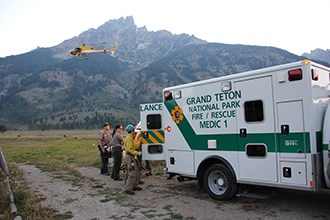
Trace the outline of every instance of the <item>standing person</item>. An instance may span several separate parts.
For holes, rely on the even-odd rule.
[[[121,133],[123,128],[121,125],[117,124],[114,129],[112,135],[112,154],[114,163],[113,168],[113,170],[111,176],[115,181],[120,181],[124,179],[121,179],[119,174],[122,161],[122,152],[123,148],[124,140]]]
[[[141,152],[136,150],[140,147],[140,142],[134,143],[134,139],[136,134],[134,131],[134,126],[130,124],[126,126],[126,130],[128,133],[124,141],[124,148],[126,152],[125,162],[126,164],[126,169],[127,169],[125,181],[124,192],[128,194],[135,194],[134,190],[135,191],[143,190],[142,189],[142,188],[138,186],[138,167],[137,156],[141,156]]]
[[[104,129],[99,132],[98,147],[100,151],[101,163],[101,169],[100,173],[105,175],[109,175],[108,170],[108,164],[109,154],[108,150],[110,146],[111,142],[111,137],[110,124],[106,122],[103,127],[103,128]]]

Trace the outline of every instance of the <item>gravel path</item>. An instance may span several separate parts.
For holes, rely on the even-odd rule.
[[[25,177],[32,186],[36,190],[37,194],[45,198],[43,205],[57,210],[62,214],[72,213],[73,217],[72,219],[110,219],[111,215],[118,215],[122,213],[126,214],[130,213],[130,209],[127,207],[123,207],[114,203],[116,202],[114,201],[101,202],[106,198],[102,194],[93,188],[94,184],[97,183],[102,184],[108,181],[109,183],[109,177],[98,175],[96,180],[94,183],[90,180],[84,180],[83,186],[87,183],[87,187],[81,187],[81,185],[76,186],[61,176],[57,176],[49,173],[42,172],[36,167],[29,165],[20,165],[20,169],[24,171]],[[81,172],[92,173],[91,169],[85,168]],[[97,170],[93,171],[97,173]]]
[[[163,176],[151,176],[142,178],[146,184],[142,185],[143,190],[138,192],[132,196],[124,194],[122,191],[123,182],[114,181],[108,176],[99,175],[99,169],[91,167],[74,167],[78,174],[73,176],[43,172],[34,166],[24,164],[20,164],[19,167],[23,172],[26,179],[30,184],[32,189],[43,199],[42,205],[56,210],[64,216],[68,216],[72,219],[86,220],[109,219],[208,219],[296,219],[329,219],[330,213],[329,205],[330,203],[330,192],[313,193],[289,190],[276,190],[274,196],[264,200],[240,197],[226,202],[212,200],[203,192],[197,188],[195,181],[190,181],[179,183],[174,179],[168,180]]]

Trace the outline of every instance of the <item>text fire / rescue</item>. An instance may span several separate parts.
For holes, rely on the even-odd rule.
[[[227,119],[228,118],[232,118],[236,117],[236,108],[240,108],[241,106],[240,100],[241,96],[241,90],[237,91],[232,91],[221,93],[217,93],[213,95],[206,95],[202,96],[190,97],[186,99],[186,103],[188,106],[188,110],[191,115],[191,120],[200,120],[200,128],[219,128],[228,126],[227,120],[221,121],[221,118]]]

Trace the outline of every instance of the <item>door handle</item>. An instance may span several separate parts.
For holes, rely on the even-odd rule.
[[[290,125],[285,124],[283,125],[281,125],[281,134],[288,135],[289,133],[289,129],[290,131],[289,126]]]
[[[241,128],[240,131],[240,136],[241,138],[245,138],[247,135],[247,129],[245,128]]]

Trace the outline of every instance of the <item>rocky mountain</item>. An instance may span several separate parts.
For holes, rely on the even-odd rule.
[[[160,101],[162,88],[169,86],[261,68],[300,60],[305,58],[290,53],[280,48],[210,43],[186,34],[174,35],[165,30],[153,32],[148,31],[146,27],[138,28],[134,23],[133,16],[115,20],[111,20],[96,29],[90,29],[73,38],[51,48],[40,48],[24,54],[0,59],[0,124],[4,124],[10,129],[56,129],[97,128],[105,121],[112,123],[136,123],[139,119],[138,104],[148,102]],[[114,56],[107,54],[92,54],[86,59],[70,55],[68,51],[84,43],[97,48],[111,48],[114,44],[118,45]]]
[[[314,49],[316,50],[312,50],[311,53],[304,53],[303,56],[308,58],[309,59],[323,61],[329,63],[330,63],[330,49],[325,50],[319,49]]]

